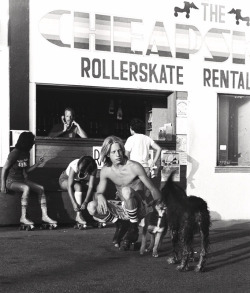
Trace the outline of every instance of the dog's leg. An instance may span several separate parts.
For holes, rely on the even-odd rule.
[[[173,256],[168,258],[167,257],[167,262],[170,264],[174,264],[178,263],[178,242],[179,238],[178,231],[176,230],[171,230],[171,236],[173,251]]]
[[[199,261],[195,269],[196,272],[200,272],[204,271],[204,269],[206,262],[206,257],[208,252],[209,246],[209,235],[210,219],[209,212],[205,212],[201,217],[200,228],[201,245],[201,249]]]
[[[163,239],[167,233],[168,229],[168,228],[167,226],[161,234],[161,237],[159,243],[159,245],[158,250],[160,248],[163,241]]]
[[[145,224],[142,230],[142,236],[141,241],[140,254],[143,255],[146,250],[147,234],[147,227],[146,222],[145,220]]]
[[[155,236],[155,240],[153,250],[152,256],[154,257],[158,257],[158,252],[160,241],[162,236],[162,232],[157,232]]]
[[[189,260],[190,262],[194,262],[195,261],[194,252],[193,248],[191,246],[189,254]]]
[[[153,249],[155,241],[155,233],[150,233],[150,243],[146,250],[147,252],[151,252]]]
[[[189,258],[191,251],[192,244],[194,232],[189,222],[190,222],[190,218],[187,218],[184,222],[184,224],[180,232],[180,239],[182,255],[181,256],[181,263],[177,268],[178,271],[188,271],[189,269]]]

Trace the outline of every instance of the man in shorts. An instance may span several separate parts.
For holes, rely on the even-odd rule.
[[[120,138],[113,136],[109,136],[104,140],[101,151],[101,156],[104,166],[100,173],[100,180],[94,200],[88,204],[88,211],[94,218],[101,219],[106,222],[116,222],[118,219],[123,220],[128,220],[130,223],[128,231],[126,234],[124,242],[124,247],[129,246],[129,243],[133,243],[137,241],[139,234],[138,225],[140,220],[146,216],[146,205],[143,199],[143,184],[149,189],[155,202],[161,198],[161,193],[153,184],[151,180],[147,175],[143,167],[137,162],[128,160],[125,154],[124,144]],[[107,186],[108,180],[112,181],[116,186],[118,196],[121,200],[121,204],[116,204],[112,201],[107,201],[104,195]]]

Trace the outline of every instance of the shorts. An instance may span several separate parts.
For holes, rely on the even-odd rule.
[[[59,179],[59,183],[61,187],[62,182],[63,182],[68,179],[68,177],[65,171],[63,171],[60,176]]]
[[[21,179],[22,178],[19,179],[7,178],[6,183],[6,188],[9,190],[11,190],[11,185],[13,182],[24,183],[26,182],[25,178]]]
[[[59,184],[61,188],[63,182],[66,180],[68,180],[68,176],[65,171],[63,171],[59,178]],[[88,182],[85,180],[81,180],[77,181],[74,182],[78,182],[82,184],[81,185],[83,186],[83,191],[87,191],[88,187]],[[96,183],[93,188],[93,192],[96,192]]]
[[[130,219],[126,209],[123,201],[109,200],[107,200],[107,203],[108,209],[112,215],[118,218],[119,219],[125,220],[129,220]],[[138,204],[137,207],[137,215],[139,220],[143,219],[146,215],[148,213],[148,209],[146,204],[141,198],[136,200]]]

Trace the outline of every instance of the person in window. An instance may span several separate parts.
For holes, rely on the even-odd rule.
[[[75,118],[74,110],[71,108],[67,108],[64,110],[64,114],[61,118],[63,123],[56,124],[52,129],[49,134],[49,136],[54,137],[65,137],[74,138],[76,137],[87,138],[87,134],[86,133],[76,121],[74,120]]]
[[[86,222],[82,215],[82,211],[86,209],[88,203],[92,197],[95,190],[95,181],[97,170],[97,166],[95,160],[90,156],[82,156],[81,158],[73,160],[67,167],[65,171],[63,171],[59,179],[59,185],[63,190],[67,190],[73,206],[73,208],[76,213],[76,219],[77,227],[81,229],[82,228],[86,228],[87,223]],[[82,201],[83,197],[83,191],[87,191],[84,201]]]
[[[27,218],[27,209],[29,200],[30,192],[33,191],[38,194],[42,212],[42,222],[47,223],[51,226],[49,227],[56,228],[57,222],[48,217],[47,210],[46,197],[44,191],[44,187],[28,179],[28,174],[41,164],[44,161],[42,156],[37,163],[31,166],[29,166],[30,151],[33,146],[35,141],[35,137],[33,133],[29,132],[22,132],[19,137],[17,142],[13,150],[9,154],[7,160],[2,169],[1,180],[1,192],[5,193],[9,190],[22,193],[21,202],[21,217],[20,219],[21,227],[29,229],[34,229],[34,223]]]

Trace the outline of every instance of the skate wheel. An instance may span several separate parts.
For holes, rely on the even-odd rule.
[[[98,225],[98,228],[104,228],[106,225],[106,223],[101,223],[101,221]]]

